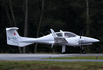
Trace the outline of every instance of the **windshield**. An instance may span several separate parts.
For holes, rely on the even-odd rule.
[[[65,33],[64,32],[65,37],[75,37],[76,35],[76,34],[69,32]]]
[[[63,37],[64,36],[64,37],[68,38],[71,37],[75,37],[77,35],[71,32],[67,32],[61,33],[62,32],[58,32],[55,34],[59,37]],[[63,35],[63,34],[64,34],[64,35]]]

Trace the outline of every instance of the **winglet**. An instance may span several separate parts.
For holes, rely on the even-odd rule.
[[[52,28],[51,30],[50,28],[51,34],[52,32],[53,37],[58,37]]]

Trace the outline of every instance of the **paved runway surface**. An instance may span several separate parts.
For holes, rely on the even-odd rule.
[[[103,54],[0,54],[0,60],[13,61],[59,61],[70,62],[79,61],[83,61],[96,62],[103,62],[103,60],[78,60],[70,59],[66,60],[62,59],[44,59],[42,58],[47,58],[60,57],[70,57],[83,56],[103,56]]]

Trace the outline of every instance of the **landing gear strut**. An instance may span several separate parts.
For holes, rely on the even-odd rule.
[[[64,45],[62,45],[62,54],[64,54],[66,49],[66,46]]]

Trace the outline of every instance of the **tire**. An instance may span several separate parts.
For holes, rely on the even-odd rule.
[[[81,51],[83,52],[81,53],[86,54],[86,51],[84,50]]]

